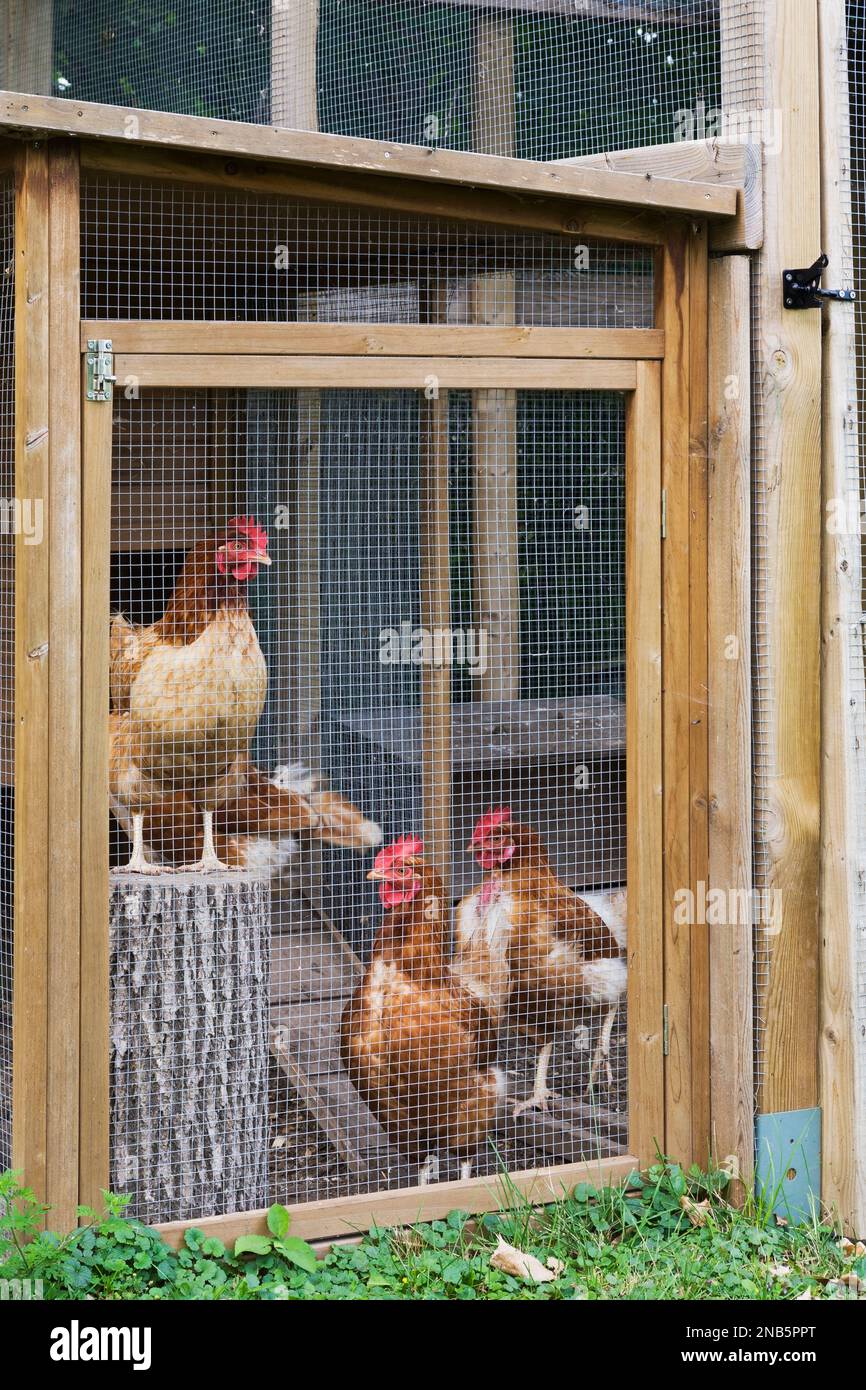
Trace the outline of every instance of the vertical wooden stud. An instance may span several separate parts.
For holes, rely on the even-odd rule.
[[[47,1012],[49,843],[48,838],[49,774],[49,546],[45,532],[49,498],[49,159],[45,144],[26,145],[18,159],[15,231],[15,413],[15,497],[43,518],[43,535],[35,542],[20,529],[15,539],[15,766],[13,1056],[13,1164],[43,1201],[48,1194],[47,1114],[48,1020]]]
[[[313,131],[318,129],[317,70],[317,43],[319,16],[319,0],[272,0],[271,122],[290,129]]]
[[[750,264],[746,256],[730,256],[710,262],[709,325],[709,487],[708,508],[709,601],[708,622],[709,690],[709,888],[726,892],[731,909],[726,922],[710,927],[712,1157],[749,1181],[753,1165],[754,1127],[752,936],[751,625],[751,441]]]

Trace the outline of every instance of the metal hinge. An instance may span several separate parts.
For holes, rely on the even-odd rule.
[[[827,255],[823,253],[809,268],[789,269],[783,271],[783,299],[786,308],[796,310],[820,307],[822,300],[832,300],[846,302],[855,302],[856,294],[852,289],[832,290],[821,288],[819,283],[823,271],[829,263]]]
[[[670,1049],[670,1036],[669,1013],[669,1006],[664,1003],[663,1010],[663,1055],[668,1057]]]
[[[661,494],[661,538],[666,540],[667,532],[667,498],[666,489],[662,489]]]
[[[108,402],[112,400],[112,385],[116,380],[113,370],[113,340],[88,340],[86,358],[86,396],[89,401]]]

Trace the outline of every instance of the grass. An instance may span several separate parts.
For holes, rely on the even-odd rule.
[[[798,1227],[780,1223],[766,1204],[750,1196],[740,1210],[725,1201],[726,1174],[682,1170],[676,1163],[660,1162],[643,1175],[633,1174],[624,1188],[595,1189],[583,1183],[541,1211],[529,1207],[505,1176],[501,1179],[504,1211],[474,1220],[456,1211],[446,1219],[400,1231],[373,1230],[357,1245],[336,1247],[318,1262],[306,1244],[289,1234],[290,1214],[281,1206],[270,1209],[270,1236],[245,1237],[231,1250],[198,1231],[189,1231],[181,1251],[170,1250],[155,1232],[124,1215],[124,1199],[109,1195],[103,1213],[82,1210],[80,1229],[64,1237],[36,1230],[44,1211],[14,1174],[0,1175],[0,1199],[7,1213],[0,1221],[0,1278],[40,1279],[47,1299],[446,1300],[563,1300],[608,1299],[791,1300],[803,1296],[818,1299],[866,1296],[866,1255],[842,1240],[832,1224],[817,1219]],[[551,1283],[533,1284],[490,1265],[498,1236],[542,1261],[560,1261],[562,1270]]]

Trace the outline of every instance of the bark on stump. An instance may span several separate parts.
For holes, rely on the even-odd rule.
[[[241,874],[169,874],[152,878],[122,873],[112,874],[110,908],[111,972],[111,1184],[114,1191],[131,1195],[130,1213],[149,1224],[261,1208],[268,1204],[270,885],[264,880]]]

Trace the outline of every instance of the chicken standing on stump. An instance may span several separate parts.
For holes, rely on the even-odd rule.
[[[503,1074],[492,1064],[496,1035],[489,1013],[451,976],[447,956],[448,911],[439,875],[424,863],[422,841],[405,835],[379,852],[368,878],[378,882],[385,913],[364,978],[343,1014],[340,1049],[349,1078],[389,1136],[420,1168],[419,1183],[428,1183],[438,1170],[438,1154],[444,1150],[462,1157],[461,1176],[469,1177],[473,1157],[493,1125],[504,1089]]]
[[[121,717],[115,735],[116,762],[112,767],[112,796],[132,809],[133,847],[129,870],[150,872],[144,852],[143,812],[161,796],[184,791],[203,815],[204,840],[200,858],[189,869],[211,871],[225,868],[214,849],[213,812],[239,790],[237,763],[247,753],[264,705],[267,688],[267,669],[247,607],[246,585],[269,560],[266,534],[251,517],[234,517],[224,532],[198,544],[188,555],[162,620],[147,628],[134,627],[119,614],[112,619],[110,683],[113,712]]]
[[[590,1089],[603,1068],[608,1086],[613,1080],[609,1057],[612,1028],[627,982],[627,967],[616,938],[592,907],[558,880],[537,834],[529,826],[513,823],[510,810],[502,806],[480,818],[467,849],[490,876],[457,906],[456,949],[451,968],[456,978],[486,1006],[498,1023],[508,1016],[518,1029],[541,1044],[532,1094],[515,1106],[514,1117],[531,1107],[546,1110],[553,1094],[547,1087],[547,1074],[555,1037],[579,1023],[585,1005],[608,1007],[590,1070]]]

